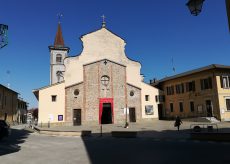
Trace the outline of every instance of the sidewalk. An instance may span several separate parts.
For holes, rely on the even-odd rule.
[[[129,128],[124,128],[124,125],[120,124],[114,124],[102,125],[102,135],[105,136],[111,136],[111,132],[114,131],[119,131],[123,132],[132,131],[137,132],[137,137],[143,137],[159,139],[190,139],[190,132],[193,130],[190,128],[191,124],[207,124],[208,123],[201,122],[193,122],[183,121],[183,123],[180,128],[180,131],[177,131],[177,129],[174,125],[174,121],[166,121],[159,120],[155,120],[142,123],[131,123],[129,124]],[[100,136],[101,134],[101,125],[89,126],[81,125],[83,126],[69,126],[49,127],[51,128],[45,127],[35,127],[43,134],[52,134],[49,132],[56,132],[56,134],[61,135],[70,132],[68,136],[72,134],[74,134],[71,136],[76,136],[80,134],[79,132],[84,131],[91,131],[93,137],[94,136]],[[217,123],[218,127],[218,131],[221,133],[230,133],[230,123],[228,122],[219,122],[221,123]]]

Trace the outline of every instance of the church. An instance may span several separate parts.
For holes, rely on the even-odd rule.
[[[125,53],[126,41],[108,29],[104,20],[101,28],[97,30],[81,36],[82,46],[83,48],[81,54],[74,56],[69,56],[69,52],[70,48],[65,45],[60,22],[58,24],[58,28],[53,46],[49,46],[50,56],[50,85],[32,90],[38,101],[39,114],[38,123],[42,125],[51,124],[59,126],[64,125],[87,125],[110,124],[123,124],[127,122],[140,122],[146,120],[150,120],[154,118],[158,118],[158,110],[156,98],[159,94],[156,88],[144,82],[143,76],[140,72],[141,68],[140,62],[129,59]]]

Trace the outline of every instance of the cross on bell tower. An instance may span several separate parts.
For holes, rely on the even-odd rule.
[[[68,58],[68,53],[70,48],[65,46],[64,41],[63,35],[62,34],[61,23],[61,19],[63,16],[63,14],[59,13],[58,15],[57,13],[58,21],[58,26],[54,42],[54,45],[49,46],[50,54],[50,84],[58,83],[63,81],[64,79],[64,73],[65,71],[64,60],[67,56]]]
[[[60,24],[61,23],[61,19],[63,16],[63,14],[61,13],[59,13],[57,14],[58,18],[58,23]]]

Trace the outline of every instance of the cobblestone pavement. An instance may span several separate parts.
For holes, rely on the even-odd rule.
[[[207,131],[207,125],[211,125],[211,123],[203,122],[193,122],[185,120],[183,120],[183,123],[180,128],[180,131],[177,131],[177,129],[174,125],[174,121],[170,121],[160,120],[155,119],[153,120],[140,123],[131,123],[129,124],[129,128],[124,128],[124,125],[120,124],[116,124],[102,125],[102,132],[103,136],[107,136],[111,135],[111,131],[137,131],[138,137],[145,137],[168,139],[189,139],[191,130],[194,126],[199,124],[201,127],[203,131]],[[75,126],[49,127],[51,128],[43,127],[37,127],[41,130],[46,130],[65,131],[74,131],[91,130],[93,135],[98,136],[96,135],[100,135],[101,129],[101,125],[96,125],[98,126]],[[221,122],[212,124],[213,126],[213,131],[225,132],[229,132],[230,134],[230,123],[228,122]]]

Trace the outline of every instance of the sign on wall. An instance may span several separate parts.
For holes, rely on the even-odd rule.
[[[49,114],[48,119],[50,120],[48,121],[53,121],[54,119],[54,118],[53,114]]]
[[[197,108],[198,113],[203,113],[203,106],[202,105],[198,105]]]
[[[58,121],[63,121],[63,115],[58,115]]]
[[[122,109],[124,110],[124,113],[125,115],[127,111],[127,115],[128,113],[129,115],[129,109],[128,107],[126,111],[126,109],[127,108]]]
[[[153,105],[146,105],[145,108],[145,114],[148,115],[153,115],[154,114],[153,109]]]

